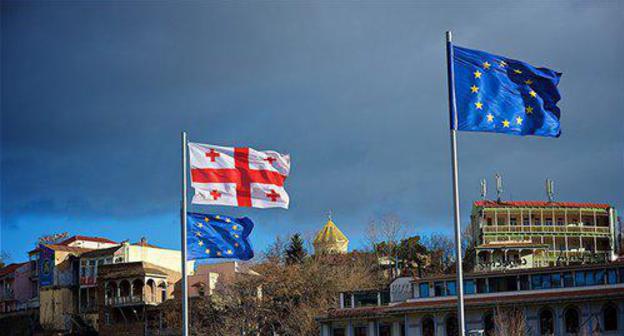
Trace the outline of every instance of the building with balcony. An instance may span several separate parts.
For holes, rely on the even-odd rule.
[[[144,333],[147,310],[149,306],[156,306],[172,298],[175,285],[181,278],[181,273],[144,261],[106,264],[100,266],[98,273],[96,301],[98,314],[98,330],[100,334],[107,335],[119,334],[138,335],[143,335]]]
[[[542,267],[564,264],[568,265],[611,261],[617,259],[619,249],[619,232],[616,210],[608,204],[561,202],[523,201],[496,201],[482,200],[474,202],[471,217],[471,234],[476,247],[475,264],[478,270],[487,270]]]
[[[162,248],[148,243],[146,238],[142,238],[138,243],[125,242],[108,247],[83,253],[80,258],[78,301],[79,311],[82,319],[97,330],[101,325],[101,312],[103,304],[107,304],[116,306],[148,303],[150,304],[159,303],[163,300],[156,300],[155,295],[162,299],[162,285],[169,291],[173,291],[173,286],[162,284],[167,282],[162,276],[161,272],[180,274],[182,269],[180,251]],[[148,285],[148,297],[144,300],[137,295],[130,295],[128,290],[138,288],[139,282],[113,281],[106,285],[106,290],[101,290],[101,283],[98,279],[103,269],[110,273],[110,268],[106,265],[115,265],[119,264],[129,266],[144,262],[150,269],[159,270],[151,279],[143,279],[142,286]],[[194,262],[190,261],[188,265],[191,270]],[[102,301],[103,295],[108,293],[106,300]],[[120,271],[125,270],[124,266],[120,266]],[[122,293],[116,293],[119,289]],[[107,292],[113,290],[112,294]]]
[[[464,278],[466,329],[469,335],[500,335],[500,328],[511,328],[518,319],[522,322],[516,324],[527,335],[603,335],[612,336],[624,334],[624,262],[606,263],[482,272],[466,274]],[[398,278],[386,289],[374,289],[341,293],[338,307],[317,318],[321,328],[320,336],[458,336],[456,282],[454,274],[430,278]],[[500,319],[501,312],[515,310],[514,319]],[[411,284],[410,294],[406,297],[405,283]]]

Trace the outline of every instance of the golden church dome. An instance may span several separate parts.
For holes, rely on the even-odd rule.
[[[345,253],[347,252],[349,240],[340,230],[335,224],[332,220],[330,215],[327,222],[321,230],[316,235],[313,243],[315,252],[316,254],[329,253]]]

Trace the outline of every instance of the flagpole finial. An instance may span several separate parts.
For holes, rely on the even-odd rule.
[[[332,220],[332,211],[333,210],[329,209],[327,214],[328,218],[328,220]]]
[[[451,42],[452,40],[452,33],[449,29],[447,32],[446,30],[446,34],[447,42]]]

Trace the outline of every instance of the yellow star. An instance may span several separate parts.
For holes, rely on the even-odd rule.
[[[486,62],[483,63],[484,70],[485,68],[486,70],[490,68],[491,64],[490,63],[486,61]]]
[[[536,97],[536,92],[532,90],[528,93],[533,97]]]
[[[529,106],[528,105],[525,109],[526,113],[529,114],[533,113],[533,107]]]
[[[204,245],[203,241],[199,241],[198,244],[199,246],[203,246]]]
[[[201,222],[196,225],[200,228],[203,228],[203,224]]]
[[[477,109],[481,109],[483,108],[483,104],[480,102],[476,102],[475,105]]]
[[[520,125],[522,124],[523,120],[521,117],[517,117],[516,120],[517,124]]]
[[[205,217],[204,220],[205,222],[209,222],[209,218],[207,217]]]
[[[232,235],[235,237],[233,238],[237,238],[241,237],[237,234]]]
[[[478,87],[475,85],[474,84],[471,88],[471,92],[473,93],[477,93],[479,91],[479,87]]]
[[[231,255],[233,253],[232,250],[229,249],[225,252],[229,255]]]
[[[235,247],[239,247],[239,243],[235,243],[234,245]]]
[[[507,65],[507,63],[503,60],[502,60],[499,62],[499,66],[502,67],[508,66]]]
[[[233,225],[232,228],[234,230],[238,230],[238,228],[239,230],[238,225]]]
[[[222,254],[219,250],[216,254],[217,256],[221,256]]]
[[[210,249],[206,249],[205,252],[205,253],[210,254],[211,253]]]
[[[503,127],[508,128],[510,124],[511,123],[507,120],[504,120],[503,123]]]
[[[225,221],[226,223],[230,223],[232,221],[228,218],[226,218]]]
[[[522,71],[518,69],[514,69],[514,72],[517,74],[522,74]]]
[[[198,237],[201,237],[202,236],[201,232],[196,232],[196,234],[194,234]]]
[[[487,117],[487,121],[489,122],[493,122],[494,116],[490,113],[488,113]]]
[[[214,217],[218,220],[220,220],[220,216],[218,215]]]
[[[525,84],[529,85],[533,84],[533,81],[529,79],[528,78],[525,82]]]
[[[475,79],[476,78],[481,78],[482,73],[481,72],[477,70],[477,71],[474,72]]]

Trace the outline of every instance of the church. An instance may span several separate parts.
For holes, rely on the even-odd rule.
[[[326,223],[324,226],[316,235],[313,242],[314,250],[315,254],[342,254],[347,253],[348,249],[349,241],[348,239],[332,220],[331,215],[329,215]]]

